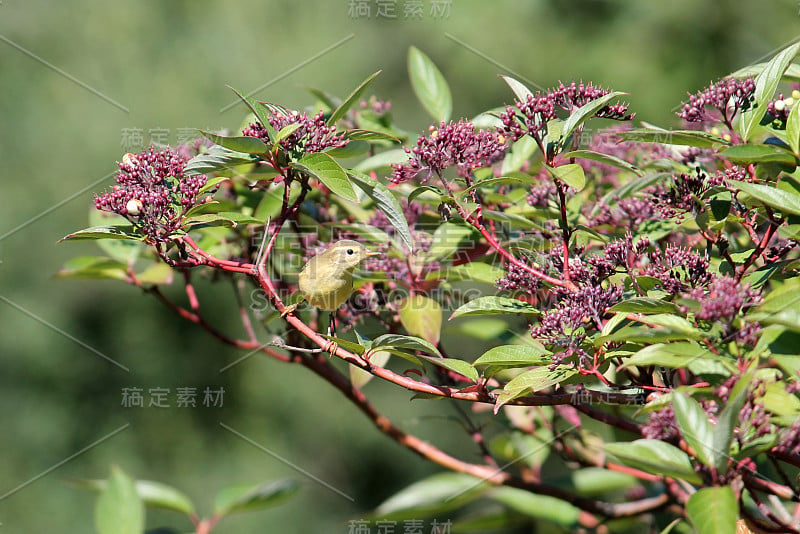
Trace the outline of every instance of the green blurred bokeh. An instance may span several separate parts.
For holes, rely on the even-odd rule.
[[[430,122],[413,99],[404,63],[409,45],[418,46],[438,64],[454,91],[455,117],[470,117],[511,100],[511,93],[496,74],[510,74],[533,86],[550,87],[559,80],[584,79],[627,92],[638,119],[667,126],[676,124],[673,111],[685,95],[734,70],[757,61],[795,38],[800,20],[796,0],[756,2],[749,0],[606,1],[598,0],[500,1],[456,0],[438,3],[448,11],[432,15],[433,0],[424,0],[421,19],[406,18],[404,0],[394,2],[396,18],[377,18],[375,1],[295,2],[141,0],[134,2],[3,0],[0,6],[0,164],[4,192],[0,222],[0,451],[0,523],[7,532],[92,532],[94,496],[67,484],[67,478],[104,478],[114,462],[134,476],[162,481],[186,491],[207,514],[215,491],[228,484],[291,477],[305,482],[299,496],[276,508],[226,519],[219,532],[348,532],[347,520],[361,515],[410,482],[438,469],[382,437],[350,403],[303,369],[255,356],[221,373],[219,369],[244,356],[185,323],[138,290],[120,283],[53,279],[53,274],[72,256],[98,253],[93,244],[55,242],[67,233],[85,226],[93,192],[107,188],[120,155],[139,148],[123,146],[126,133],[139,128],[146,143],[151,133],[166,132],[164,141],[175,144],[188,128],[236,128],[245,113],[240,105],[220,112],[236,99],[226,85],[295,108],[312,103],[306,84],[342,96],[373,70],[384,69],[373,90],[392,103],[396,123],[410,131],[423,131]],[[378,406],[400,426],[469,459],[475,454],[459,425],[429,415],[456,415],[452,406],[410,400],[410,393],[376,382],[366,387]],[[126,408],[121,405],[123,387],[169,388],[171,408]],[[236,313],[222,287],[199,286],[202,300],[220,302],[208,318],[237,335]],[[175,391],[182,387],[198,388],[198,408],[175,408]],[[189,531],[189,523],[175,514],[152,512],[148,526],[170,524]],[[201,407],[203,388],[225,389],[223,407]],[[351,498],[345,498],[291,467],[298,466]],[[369,4],[372,16],[352,16],[353,4]],[[222,427],[221,422],[272,452],[266,453]],[[129,372],[105,360],[101,354],[120,362]],[[458,356],[471,360],[478,355],[467,350]]]

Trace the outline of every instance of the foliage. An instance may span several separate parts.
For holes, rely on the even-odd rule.
[[[493,524],[544,523],[567,529],[613,521],[616,531],[675,529],[721,532],[738,523],[766,531],[800,531],[789,504],[799,498],[795,480],[800,464],[800,408],[797,353],[800,220],[800,91],[787,98],[777,92],[800,47],[796,43],[753,72],[722,80],[690,97],[680,112],[687,129],[629,128],[634,117],[618,92],[578,82],[537,92],[506,76],[514,103],[481,115],[481,128],[467,120],[451,121],[452,99],[446,81],[429,57],[412,47],[408,63],[413,89],[435,122],[418,138],[394,125],[388,103],[363,96],[378,73],[372,74],[341,102],[324,97],[311,110],[292,110],[239,95],[251,114],[241,136],[202,132],[206,140],[188,147],[124,156],[115,188],[97,198],[96,207],[112,214],[101,224],[66,236],[128,244],[105,257],[78,258],[63,268],[62,276],[116,279],[142,288],[224,343],[302,365],[333,384],[390,438],[454,472],[416,483],[379,507],[374,517],[450,516],[464,530],[492,518]],[[291,307],[301,265],[327,241],[356,238],[383,254],[366,263],[352,299],[336,313],[338,336],[320,336],[315,310]],[[360,388],[373,376],[410,390],[418,398],[469,402],[474,410],[464,416],[465,440],[473,440],[480,460],[458,458],[396,427],[371,404]],[[241,315],[247,338],[237,340],[205,321],[191,278],[213,274],[216,280],[244,279],[254,291],[237,296],[251,311]],[[486,341],[486,331],[469,326],[487,315],[503,317],[508,334],[483,354],[450,354],[448,336]],[[161,291],[181,279],[190,305],[184,307]],[[106,489],[119,502],[128,499],[122,477],[114,474]],[[570,466],[570,479],[548,480],[552,465]],[[264,344],[260,332],[279,332],[281,341]],[[351,368],[344,371],[321,353],[330,352]]]

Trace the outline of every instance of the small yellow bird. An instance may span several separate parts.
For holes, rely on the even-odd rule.
[[[353,240],[342,240],[335,243],[323,252],[311,258],[302,269],[299,275],[299,288],[305,300],[314,306],[323,310],[334,311],[347,301],[353,290],[353,272],[364,259],[380,254],[375,252],[369,252],[363,244]]]
[[[381,254],[377,252],[369,252],[365,246],[355,240],[340,240],[332,245],[325,251],[309,259],[299,274],[299,289],[304,299],[312,305],[322,310],[335,311],[348,300],[353,290],[353,272],[365,258]],[[286,307],[282,315],[283,316],[294,312],[299,303]],[[331,312],[329,320],[328,336],[333,332],[334,322],[334,316]],[[329,352],[334,353],[337,347],[336,343],[332,343]]]

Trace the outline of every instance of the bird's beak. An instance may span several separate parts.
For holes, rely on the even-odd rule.
[[[379,252],[367,252],[366,255],[368,257],[380,256],[383,253]]]

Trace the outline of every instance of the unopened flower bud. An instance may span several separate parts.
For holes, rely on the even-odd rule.
[[[794,98],[788,97],[783,100],[783,102],[787,108],[792,106],[794,104],[795,100]]]
[[[800,100],[800,90],[795,89],[795,90],[792,91],[791,96],[794,100]]]
[[[777,111],[781,111],[785,109],[786,105],[784,101],[782,100],[775,101],[774,108]]]

